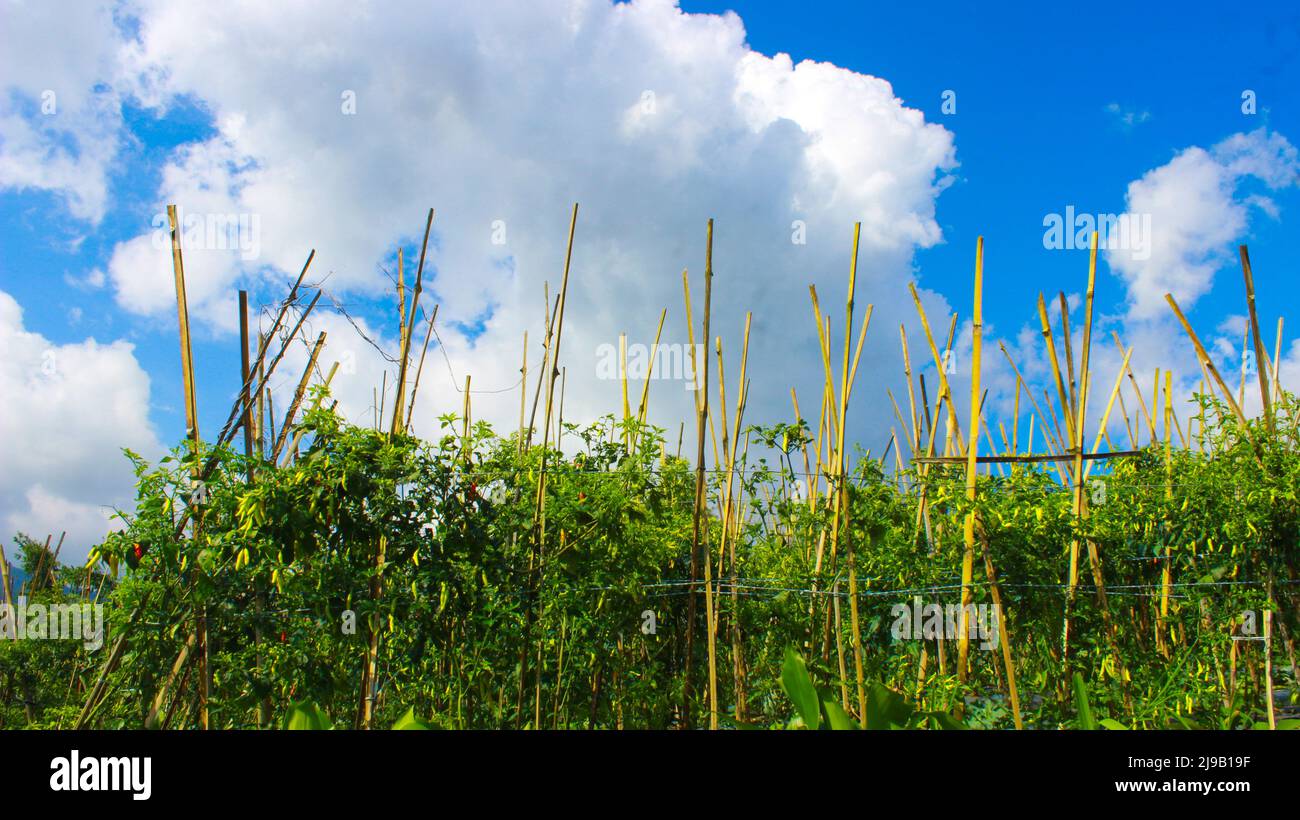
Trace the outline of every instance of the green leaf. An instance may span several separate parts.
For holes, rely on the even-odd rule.
[[[1111,718],[1102,718],[1099,722],[1100,726],[1110,730],[1128,730],[1128,727]]]
[[[1167,723],[1166,728],[1173,730],[1200,730],[1202,727],[1191,719],[1181,715],[1174,715]]]
[[[839,703],[832,698],[822,698],[822,708],[825,715],[828,728],[832,730],[857,730],[861,728],[843,708]]]
[[[327,730],[333,728],[328,715],[313,702],[305,699],[291,704],[283,719],[282,728],[288,730]]]
[[[865,729],[891,729],[904,727],[915,709],[902,695],[877,682],[872,681],[867,695]]]
[[[781,682],[783,687],[806,726],[811,729],[817,729],[820,723],[820,713],[819,698],[802,657],[791,648],[787,648],[782,671]]]
[[[410,707],[407,711],[392,727],[392,730],[433,730],[441,728],[436,724],[418,717],[414,714],[414,707]]]
[[[1099,728],[1099,724],[1094,718],[1089,705],[1087,688],[1081,673],[1076,672],[1073,676],[1073,685],[1079,724],[1078,728],[1086,730],[1095,730]]]
[[[947,712],[937,711],[925,713],[925,715],[934,727],[943,730],[967,730],[969,727]]]

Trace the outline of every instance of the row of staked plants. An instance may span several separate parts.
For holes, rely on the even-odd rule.
[[[28,584],[26,598],[54,602],[93,599],[105,606],[108,633],[100,650],[58,641],[0,641],[0,723],[7,727],[196,727],[204,711],[212,728],[361,725],[368,646],[376,639],[372,726],[666,728],[708,725],[713,707],[726,727],[895,725],[858,709],[843,557],[826,554],[830,491],[813,498],[794,457],[810,438],[804,422],[747,429],[755,454],[737,463],[742,514],[733,549],[719,555],[723,475],[710,471],[700,566],[707,557],[716,588],[717,705],[710,704],[703,582],[691,583],[695,466],[669,450],[662,429],[607,417],[587,427],[564,424],[564,448],[548,452],[541,522],[536,494],[543,447],[447,415],[437,438],[424,439],[349,425],[318,401],[300,422],[305,449],[285,465],[250,464],[235,450],[193,452],[188,442],[154,465],[130,453],[138,480],[136,505],[82,567],[66,567]],[[1001,623],[1013,657],[1024,724],[1030,728],[1117,727],[1256,727],[1265,721],[1270,674],[1279,726],[1294,726],[1300,556],[1300,420],[1278,413],[1274,431],[1250,422],[1256,448],[1225,409],[1207,399],[1201,446],[1169,454],[1155,445],[1094,472],[1089,516],[1072,515],[1072,493],[1044,469],[1018,464],[981,472],[975,505],[1002,595]],[[896,636],[898,605],[959,603],[966,497],[962,465],[895,471],[860,453],[852,462],[845,542],[855,545],[868,712],[899,714],[897,726],[1008,728],[1014,725],[1002,655],[972,643],[969,677],[960,681],[954,636]],[[1086,563],[1074,594],[1067,588],[1070,547],[1075,538],[1095,545],[1106,590],[1105,608]],[[23,536],[18,556],[30,574],[43,548]],[[1271,641],[1245,640],[1266,609],[1272,613]],[[217,463],[197,494],[190,475],[214,455]],[[973,603],[988,605],[991,589],[977,574]],[[1061,637],[1067,605],[1071,622],[1068,655]],[[202,664],[192,639],[202,622]],[[922,486],[929,514],[918,524]]]

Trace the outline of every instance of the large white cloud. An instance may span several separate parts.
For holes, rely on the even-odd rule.
[[[1190,319],[1235,396],[1241,382],[1243,316],[1217,314],[1212,323],[1192,309],[1212,288],[1219,272],[1239,267],[1236,246],[1248,238],[1252,217],[1279,218],[1276,203],[1257,190],[1276,191],[1296,184],[1300,163],[1296,150],[1283,135],[1262,129],[1230,136],[1208,149],[1194,145],[1178,152],[1173,159],[1128,184],[1123,218],[1143,227],[1141,232],[1102,252],[1110,269],[1125,285],[1125,303],[1113,312],[1108,305],[1096,306],[1091,365],[1094,374],[1089,405],[1088,446],[1103,413],[1123,357],[1113,341],[1112,332],[1134,350],[1129,364],[1149,410],[1154,397],[1156,371],[1172,370],[1175,414],[1186,435],[1188,416],[1193,413],[1192,394],[1207,388],[1192,345],[1163,297],[1170,292]],[[1036,383],[1040,403],[1044,386],[1055,397],[1054,381],[1036,320],[1022,329],[1012,349],[1026,375]],[[1150,436],[1130,381],[1124,378],[1121,394],[1141,445]],[[1121,408],[1114,407],[1108,430],[1116,447],[1129,446]],[[1082,343],[1082,309],[1071,300],[1072,338],[1077,364]],[[1258,412],[1262,404],[1252,376],[1245,391],[1247,413]],[[1293,391],[1300,383],[1290,381],[1294,366],[1284,363],[1282,384]],[[1061,346],[1059,310],[1051,308],[1056,344]],[[1271,326],[1263,332],[1269,355],[1273,353]],[[1163,436],[1162,408],[1156,407],[1157,424]],[[1000,407],[1006,412],[1009,393],[1004,388]],[[1244,289],[1236,308],[1245,310]],[[1064,369],[1064,352],[1057,350]]]
[[[1163,296],[1170,292],[1185,311],[1211,288],[1216,272],[1234,260],[1234,242],[1245,234],[1252,206],[1276,217],[1273,203],[1266,196],[1241,193],[1242,184],[1252,177],[1272,190],[1294,185],[1300,172],[1300,156],[1284,136],[1263,129],[1234,135],[1208,150],[1195,146],[1185,149],[1166,164],[1152,170],[1128,186],[1126,198],[1128,216],[1150,221],[1150,247],[1107,250],[1107,260],[1128,286],[1129,316],[1139,320],[1166,315],[1169,308]]]
[[[132,468],[120,450],[126,446],[147,457],[156,457],[162,450],[148,418],[150,380],[135,358],[132,344],[122,341],[102,345],[92,338],[79,343],[58,345],[24,327],[22,309],[10,295],[0,290],[0,393],[7,398],[0,406],[0,432],[4,469],[0,471],[0,525],[6,541],[19,529],[37,538],[68,531],[61,560],[85,560],[89,547],[98,542],[109,528],[107,516],[113,504],[129,507],[133,492]]]
[[[122,145],[120,97],[108,83],[116,74],[121,44],[111,2],[46,3],[5,0],[0,5],[0,149],[0,188],[48,190],[62,197],[72,215],[89,223],[99,222],[108,206],[108,179],[111,163]]]
[[[247,261],[234,251],[186,251],[192,315],[228,327],[236,282],[282,281],[316,247],[318,274],[336,294],[392,294],[379,265],[391,267],[394,242],[405,237],[409,278],[426,207],[438,207],[425,298],[441,305],[439,321],[454,379],[438,353],[430,357],[419,417],[460,407],[459,381],[473,374],[476,415],[506,422],[517,415],[517,383],[521,332],[530,328],[532,365],[540,360],[542,283],[559,288],[570,203],[581,201],[564,341],[569,419],[617,408],[619,386],[596,379],[599,349],[627,331],[632,342],[649,343],[661,308],[670,310],[663,342],[685,344],[680,271],[693,273],[696,328],[701,319],[705,219],[716,217],[714,333],[725,337],[733,398],[744,311],[755,312],[751,354],[754,416],[788,416],[790,373],[813,409],[821,382],[807,284],[816,283],[839,340],[853,221],[864,223],[857,309],[877,303],[861,378],[897,361],[896,322],[914,316],[905,288],[914,250],[941,241],[934,204],[955,161],[952,135],[897,99],[888,82],[825,64],[764,56],[749,49],[739,17],[684,14],[671,2],[399,4],[377,8],[344,3],[329,9],[247,3],[219,7],[140,2],[139,35],[120,60],[120,86],[159,106],[185,95],[212,110],[219,136],[178,153],[165,172],[157,203],[178,201],[192,214],[235,214],[257,219],[259,256]],[[169,259],[143,223],[138,237],[119,245],[109,269],[119,304],[136,313],[166,315]],[[687,392],[677,383],[653,388],[654,408],[674,424],[690,406]],[[886,422],[888,407],[868,395],[860,419]],[[366,384],[343,404],[364,419],[371,392]],[[344,325],[330,345],[355,348]]]

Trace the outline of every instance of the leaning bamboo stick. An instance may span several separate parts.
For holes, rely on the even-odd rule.
[[[1079,387],[1076,383],[1076,378],[1073,355],[1073,343],[1069,317],[1070,313],[1067,299],[1063,291],[1057,293],[1061,318],[1063,335],[1062,342],[1064,347],[1067,369],[1070,402],[1068,408],[1064,408],[1064,413],[1072,417],[1076,416],[1078,411]],[[1075,434],[1071,433],[1072,441]]]
[[[951,399],[951,393],[945,372],[948,357],[941,356],[936,345],[918,292],[914,283],[909,282],[909,288],[916,308],[920,317],[925,336],[930,347],[936,363],[940,385],[940,397],[947,397],[948,407],[948,419],[954,436],[960,436],[960,429],[955,406]],[[951,334],[950,332],[949,357],[951,348]],[[958,439],[958,444],[964,451],[964,447]]]
[[[1273,394],[1279,402],[1285,404],[1287,400],[1280,387],[1280,373],[1282,361],[1283,325],[1283,318],[1279,316],[1277,324],[1275,348],[1272,366],[1273,390]]]
[[[1250,329],[1256,354],[1257,372],[1266,424],[1271,433],[1274,429],[1274,423],[1265,364],[1267,355],[1264,348],[1258,321],[1253,277],[1247,245],[1243,244],[1238,247],[1245,281]]]
[[[648,398],[650,383],[657,360],[657,350],[667,311],[665,307],[662,311],[652,346],[651,346],[646,376],[638,406],[637,421],[641,424],[645,424],[648,410]]]
[[[405,419],[405,428],[409,430],[414,417],[417,395],[425,360],[437,317],[439,305],[435,305],[428,321],[425,338],[422,345],[420,357],[416,368],[415,375],[411,391],[411,396]],[[523,391],[523,381],[521,378],[521,421],[522,423]],[[525,357],[526,355],[526,330],[525,332]]]
[[[1252,446],[1259,466],[1264,467],[1259,444],[1250,430],[1248,422],[1240,406],[1235,400],[1208,354],[1172,295],[1166,293],[1166,299],[1192,342],[1200,360],[1219,387],[1230,409],[1240,424],[1243,433]]]
[[[905,378],[907,382],[910,414],[911,424],[909,428],[909,442],[911,451],[915,455],[921,445],[921,428],[916,407],[916,399],[913,387],[912,371],[906,334],[904,325],[900,323],[899,327],[901,348],[903,357]]]
[[[1051,365],[1056,384],[1059,399],[1063,408],[1067,408],[1071,406],[1062,375],[1053,334],[1042,293],[1040,292],[1037,305],[1040,319],[1041,333],[1047,346],[1048,360]],[[1072,415],[1067,412],[1067,427],[1071,440],[1074,439]]]
[[[303,399],[317,361],[326,339],[326,332],[322,331],[319,335],[314,345],[280,429],[279,434],[272,451],[270,461],[274,463],[278,461],[279,457],[292,429],[296,414]],[[396,403],[401,404],[400,396]]]

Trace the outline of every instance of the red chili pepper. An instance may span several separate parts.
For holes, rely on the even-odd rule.
[[[287,642],[287,632],[283,631],[280,634],[280,640],[283,644]]]
[[[134,556],[138,562],[144,555],[144,550],[141,544],[135,543],[133,546],[133,550]]]

